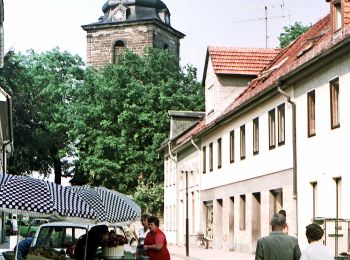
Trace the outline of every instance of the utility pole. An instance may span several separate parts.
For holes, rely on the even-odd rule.
[[[189,225],[188,208],[188,172],[187,170],[185,171],[186,177],[186,256],[189,257]]]

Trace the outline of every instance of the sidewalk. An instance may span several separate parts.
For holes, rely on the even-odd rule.
[[[186,257],[186,248],[183,246],[172,245],[168,245],[168,249],[170,253],[171,257],[171,260],[184,260],[182,259],[191,260],[215,260],[213,259],[220,260],[232,259],[239,260],[254,260],[255,256],[252,254],[247,254],[234,252],[230,252],[219,249],[213,249],[193,248],[189,248],[189,257]]]

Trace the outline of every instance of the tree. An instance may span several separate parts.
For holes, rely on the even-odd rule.
[[[16,54],[13,52],[8,53],[5,61],[5,65],[0,78],[1,82],[5,89],[12,97],[13,102],[14,142],[15,149],[13,155],[9,161],[9,172],[13,174],[25,174],[35,171],[44,174],[50,173],[52,168],[54,169],[56,183],[60,183],[63,170],[63,163],[62,158],[69,154],[71,141],[69,139],[67,133],[70,126],[69,124],[71,103],[71,96],[72,90],[82,82],[84,74],[83,65],[81,58],[77,56],[73,56],[67,52],[61,52],[58,48],[44,53],[38,54],[31,50],[24,54]]]
[[[302,34],[307,31],[310,27],[311,26],[306,26],[304,25],[300,22],[295,22],[294,25],[287,26],[283,27],[284,31],[285,32],[282,32],[278,38],[280,43],[280,47],[283,48],[287,47],[288,45]]]
[[[131,52],[126,52],[124,56],[119,59],[117,65],[108,65],[98,70],[88,69],[86,75],[86,80],[83,88],[77,90],[75,97],[74,127],[71,132],[76,141],[77,155],[80,166],[89,178],[89,182],[94,185],[102,185],[109,188],[113,188],[121,192],[131,194],[135,192],[139,182],[150,182],[156,185],[163,182],[163,175],[162,160],[159,156],[157,151],[169,133],[169,119],[167,115],[168,110],[203,110],[204,96],[202,87],[196,80],[196,71],[191,67],[181,68],[177,59],[168,51],[148,48],[143,56],[139,56]]]

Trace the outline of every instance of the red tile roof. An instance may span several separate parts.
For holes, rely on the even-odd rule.
[[[315,59],[326,53],[334,46],[346,39],[350,39],[350,26],[344,28],[341,36],[333,40],[330,15],[328,15],[311,27],[309,30],[294,41],[277,55],[274,59],[258,76],[258,78],[252,80],[241,94],[218,118],[208,124],[206,124],[205,118],[193,128],[176,140],[176,145],[180,146],[184,143],[197,136],[204,131],[212,127],[220,121],[224,119],[237,109],[256,96],[260,93],[274,86],[279,79],[291,73],[313,59]]]
[[[280,51],[280,49],[258,48],[237,48],[221,47],[217,47],[210,46],[208,49],[208,53],[213,65],[214,71],[217,74],[229,74],[248,75],[252,75],[257,76],[261,70],[265,68],[274,58]]]

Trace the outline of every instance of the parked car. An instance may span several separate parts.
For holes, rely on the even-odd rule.
[[[32,221],[28,221],[28,220],[23,219],[21,220],[17,220],[18,223],[18,227],[20,236],[27,237],[31,232],[35,233],[38,228],[41,224],[47,223],[50,221],[47,219],[33,219]],[[12,223],[10,219],[7,219],[5,223],[5,228],[6,236],[7,236],[11,235],[12,229]]]
[[[31,233],[36,233],[37,230],[40,225],[44,224],[49,223],[49,220],[47,219],[33,219],[32,221],[22,220],[21,224],[19,227],[20,235],[24,237],[26,237]]]
[[[27,259],[34,259],[32,258],[39,255],[47,258],[52,258],[59,259],[67,254],[69,254],[73,251],[76,244],[80,237],[85,234],[93,225],[80,224],[62,221],[63,222],[52,222],[39,226],[32,242],[31,249]],[[125,232],[121,226],[110,226],[109,229],[110,230],[114,229],[117,234],[121,234],[125,236]],[[102,248],[99,248],[97,252],[102,253]]]

